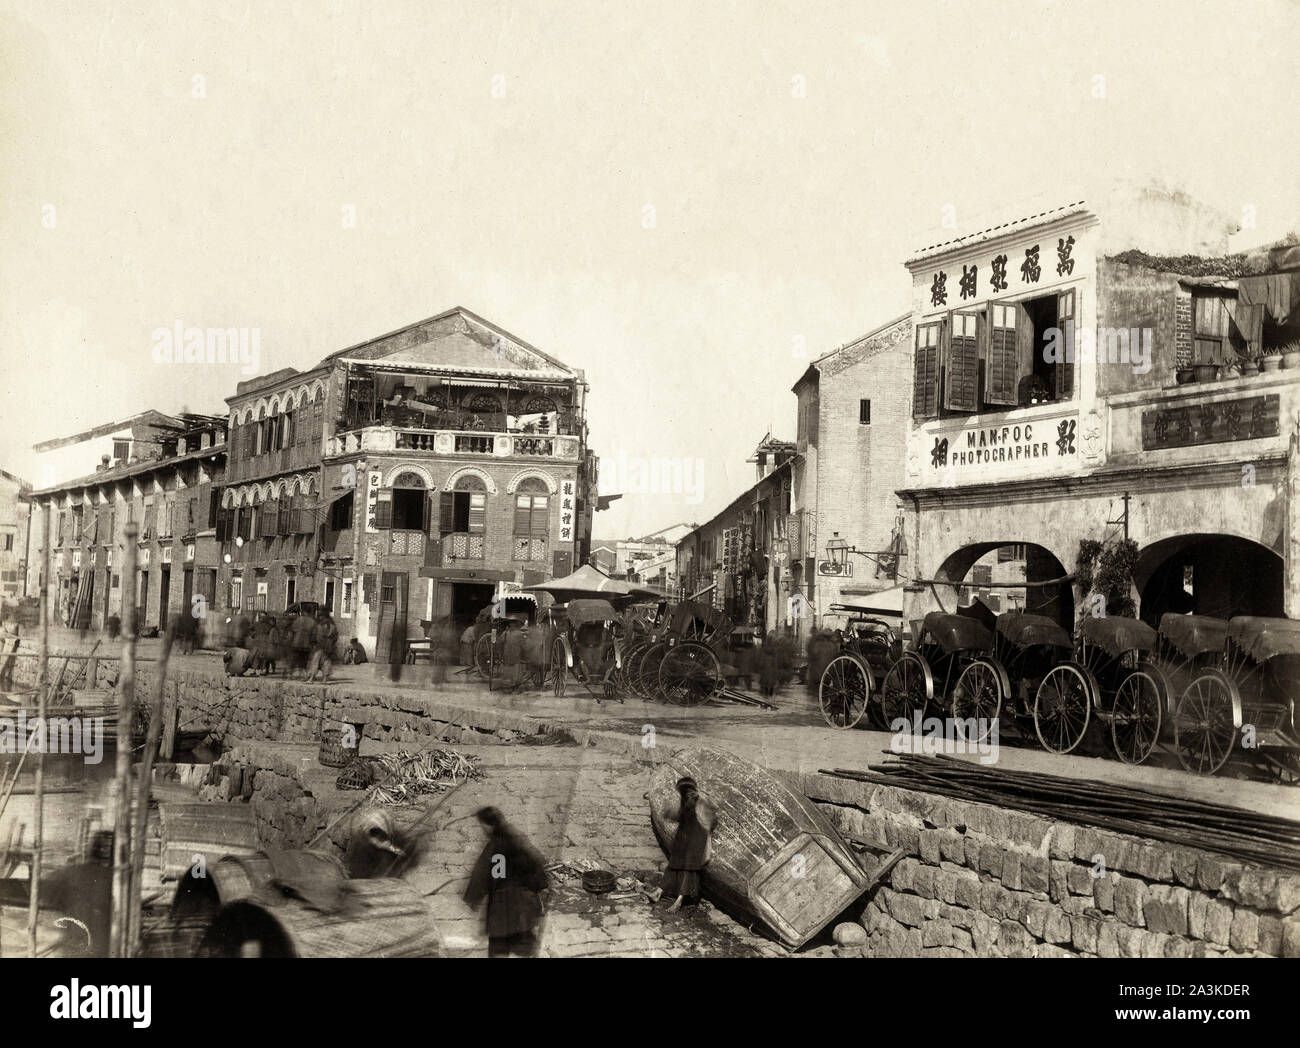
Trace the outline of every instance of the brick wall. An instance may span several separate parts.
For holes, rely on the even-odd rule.
[[[958,799],[812,774],[798,777],[798,786],[820,804],[841,831],[882,851],[905,849],[908,853],[870,897],[860,919],[868,934],[867,954],[875,956],[960,955],[1042,957],[1074,955],[1110,957],[1193,956],[1300,956],[1300,875],[1240,864],[1205,851],[1043,818],[1032,814]]]

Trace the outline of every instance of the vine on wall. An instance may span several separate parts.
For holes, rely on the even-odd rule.
[[[1085,539],[1080,541],[1076,567],[1076,582],[1081,594],[1080,615],[1098,616],[1103,615],[1136,616],[1136,603],[1132,596],[1138,553],[1137,543],[1130,539],[1114,540],[1107,542]]]

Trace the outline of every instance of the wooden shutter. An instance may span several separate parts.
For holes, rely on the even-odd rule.
[[[939,324],[932,323],[918,326],[916,330],[916,351],[914,369],[914,395],[913,418],[930,418],[938,415],[939,352]]]
[[[991,404],[1016,405],[1020,373],[1019,364],[1017,329],[1017,305],[995,303],[990,305],[988,326],[989,335],[984,400]]]
[[[1057,294],[1057,326],[1065,337],[1065,345],[1073,352],[1076,348],[1077,332],[1074,327],[1076,313],[1075,306],[1075,290],[1068,290]],[[1067,358],[1074,353],[1066,353],[1055,365],[1055,397],[1059,400],[1072,399],[1074,388],[1075,362]]]
[[[376,527],[383,529],[391,529],[392,525],[392,503],[391,499],[382,499],[376,502]]]
[[[444,535],[454,532],[455,492],[441,492],[439,498],[439,534]]]
[[[367,607],[373,612],[377,599],[377,574],[372,572],[363,573],[362,581],[363,585],[363,600]]]
[[[312,534],[316,529],[317,524],[315,504],[315,496],[306,493],[299,499],[295,517],[292,523],[293,531],[297,534]]]
[[[527,495],[518,495],[516,499],[513,533],[518,536],[529,535],[531,528],[531,497]]]
[[[978,341],[978,314],[958,312],[951,315],[948,354],[947,352],[944,407],[949,410],[971,412],[978,411],[979,348]]]
[[[485,534],[485,509],[486,495],[476,492],[470,494],[470,504],[468,524],[468,533],[473,534]]]
[[[549,536],[549,501],[548,496],[533,496],[532,501],[531,524],[531,533],[535,536]]]

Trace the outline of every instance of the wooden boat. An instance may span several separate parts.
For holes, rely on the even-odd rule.
[[[863,869],[852,851],[814,803],[759,766],[724,751],[693,747],[675,752],[653,772],[649,792],[652,826],[661,846],[667,853],[678,825],[664,814],[677,805],[677,779],[689,775],[716,808],[717,820],[712,837],[712,855],[701,880],[705,894],[726,909],[755,918],[792,950],[805,944],[860,897],[877,879]]]
[[[210,873],[224,857],[254,856],[259,850],[256,825],[252,805],[243,803],[195,802],[191,803],[160,803],[159,808],[162,876],[167,879],[186,877],[201,854]]]

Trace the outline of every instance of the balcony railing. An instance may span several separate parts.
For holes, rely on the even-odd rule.
[[[442,553],[444,558],[479,560],[484,559],[485,541],[485,536],[479,534],[457,533],[451,533],[442,536]]]
[[[337,433],[328,440],[326,453],[328,457],[365,452],[418,451],[444,455],[467,455],[506,458],[514,456],[532,458],[555,458],[576,461],[579,454],[579,439],[575,436],[520,435],[500,432],[463,431],[397,428],[376,425],[363,429]]]

